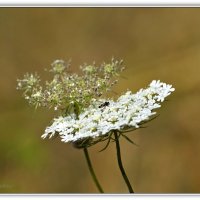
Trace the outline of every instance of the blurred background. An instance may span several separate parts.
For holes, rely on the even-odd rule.
[[[0,8],[0,105],[0,193],[98,193],[91,179],[82,150],[75,149],[72,145],[63,143],[59,139],[51,140],[42,140],[40,137],[55,115],[52,111],[41,109],[36,110],[28,106],[21,96],[21,92],[16,91],[16,79],[22,77],[24,73],[37,71],[44,78],[49,77],[43,69],[49,67],[52,62],[57,59],[72,60],[72,70],[76,72],[81,64],[86,63],[109,61],[112,56],[123,59],[126,70],[114,89],[119,95],[128,88],[135,92],[139,89],[146,86],[154,79],[159,79],[174,86],[176,90],[158,112],[160,116],[148,124],[148,128],[129,133],[130,138],[137,143],[139,147],[133,145],[122,139],[121,144],[122,155],[124,166],[135,191],[139,193],[200,193],[200,124],[199,120],[200,80],[200,8],[195,8]],[[124,183],[117,165],[114,142],[106,151],[98,152],[105,144],[97,144],[89,150],[96,173],[106,193],[128,193],[127,189]]]

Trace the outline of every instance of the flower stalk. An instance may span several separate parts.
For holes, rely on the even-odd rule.
[[[119,167],[124,180],[128,188],[129,192],[130,193],[134,193],[134,191],[127,176],[123,166],[121,156],[120,145],[117,131],[114,131],[115,142],[116,144],[117,157],[118,165]]]
[[[84,153],[87,163],[89,170],[94,182],[100,193],[104,193],[104,192],[96,176],[93,168],[92,165],[89,155],[87,148],[83,148]]]

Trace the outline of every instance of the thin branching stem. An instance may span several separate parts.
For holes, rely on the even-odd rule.
[[[114,132],[114,133],[116,145],[117,157],[118,163],[121,173],[128,188],[129,192],[130,193],[134,193],[134,191],[125,172],[122,162],[120,148],[119,140],[117,131]]]
[[[82,149],[84,150],[84,154],[88,165],[89,170],[94,182],[100,193],[104,193],[104,192],[96,176],[93,168],[92,165],[89,155],[87,148]]]

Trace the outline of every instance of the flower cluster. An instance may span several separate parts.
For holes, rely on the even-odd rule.
[[[74,114],[69,115],[63,117],[55,118],[53,124],[46,128],[45,132],[42,136],[42,138],[50,138],[56,135],[60,135],[62,142],[71,142],[84,141],[86,140],[92,143],[93,139],[107,137],[111,132],[116,130],[122,133],[126,131],[130,131],[136,128],[139,128],[141,124],[146,122],[151,119],[151,116],[155,115],[154,109],[161,107],[160,102],[163,102],[165,98],[169,95],[175,90],[172,86],[162,82],[153,80],[150,84],[148,88],[139,90],[138,92],[134,94],[130,91],[127,92],[123,95],[118,98],[117,101],[101,99],[92,101],[90,106],[84,109],[82,113],[78,117]]]
[[[24,91],[24,96],[27,101],[32,105],[36,107],[41,106],[52,108],[52,107],[56,110],[60,110],[61,112],[66,114],[75,113],[78,115],[84,108],[90,106],[90,101],[94,98],[99,98],[105,91],[106,93],[117,80],[114,78],[120,74],[118,73],[124,69],[122,61],[112,59],[110,63],[102,63],[99,67],[94,64],[90,65],[85,64],[80,67],[82,74],[80,75],[70,72],[70,63],[66,63],[62,60],[57,60],[52,63],[50,72],[54,73],[53,74],[53,79],[50,81],[46,81],[42,86],[40,83],[40,77],[36,74],[26,74],[22,79],[18,79],[18,85],[17,89]]]

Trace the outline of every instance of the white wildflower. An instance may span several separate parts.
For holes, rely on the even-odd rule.
[[[175,89],[170,85],[155,80],[150,83],[149,88],[139,90],[135,95],[130,91],[126,92],[124,95],[120,96],[116,102],[109,100],[103,100],[95,101],[86,109],[80,114],[78,120],[74,116],[60,117],[54,120],[53,124],[46,128],[45,132],[42,136],[42,138],[53,137],[56,133],[61,137],[61,141],[66,142],[76,142],[76,141],[88,138],[94,138],[105,135],[114,130],[122,131],[126,128],[130,129],[139,128],[141,123],[149,120],[151,116],[157,114],[153,110],[160,107],[160,102],[163,102],[166,97],[172,93]],[[103,102],[110,102],[107,104],[100,104]]]

